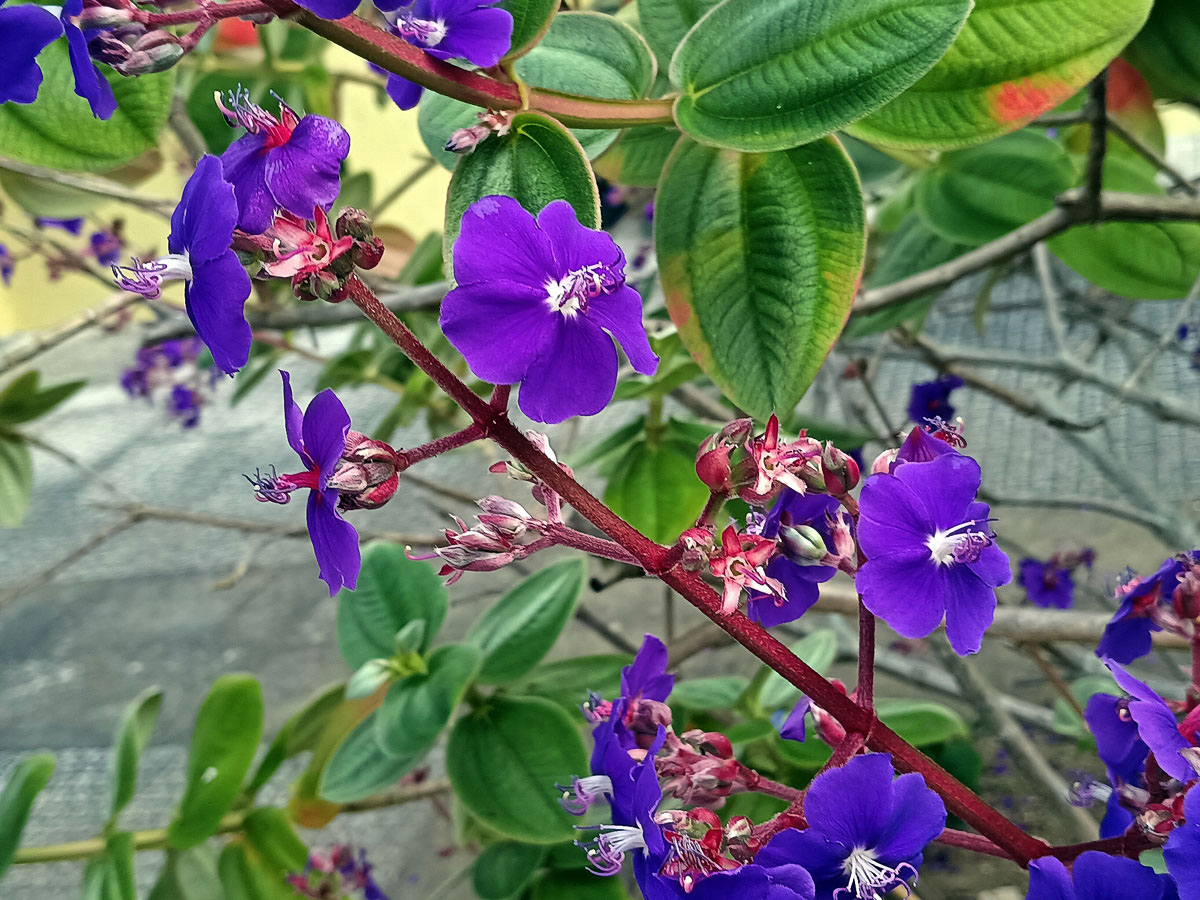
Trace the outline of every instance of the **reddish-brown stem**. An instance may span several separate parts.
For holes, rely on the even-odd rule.
[[[404,461],[407,468],[419,462],[471,443],[484,437],[484,431],[478,424],[474,423],[461,430],[418,446],[397,451]]]
[[[1009,855],[1006,851],[987,838],[973,833],[947,828],[934,840],[938,843],[961,848],[984,854],[1007,859]]]
[[[278,15],[295,21],[317,34],[388,71],[449,97],[481,107],[500,110],[521,108],[521,98],[515,85],[461,69],[431,57],[418,48],[356,16],[351,16],[335,21],[323,19],[288,0],[264,0],[265,4]],[[570,127],[591,128],[618,128],[646,124],[672,124],[672,99],[612,100],[567,95],[530,88],[529,95],[530,108],[547,113]]]
[[[560,524],[552,524],[541,531],[556,544],[580,550],[591,555],[633,565],[640,565],[640,561],[616,542],[595,537]]]
[[[407,356],[483,427],[490,438],[514,455],[527,469],[629,553],[643,568],[660,578],[758,658],[826,710],[848,731],[864,735],[867,748],[891,755],[894,766],[902,772],[919,772],[950,810],[999,846],[1021,865],[1048,852],[1048,845],[1024,832],[880,721],[872,712],[851,700],[768,632],[739,611],[723,614],[721,598],[697,574],[662,566],[669,550],[648,539],[609,509],[528,440],[505,415],[477,396],[433,355],[358,278],[349,279],[347,296],[399,346]]]
[[[717,514],[726,501],[728,496],[725,492],[717,491],[711,491],[708,499],[703,509],[697,518],[695,523],[697,527],[701,527],[712,525],[715,520]]]
[[[499,410],[507,410],[511,391],[511,385],[496,385],[489,402],[492,407]]]
[[[851,759],[864,747],[865,739],[863,734],[855,732],[846,735],[834,750],[830,758],[822,768],[821,772],[840,767],[844,765]]]
[[[802,800],[804,792],[800,790],[765,777],[756,771],[738,762],[739,772],[738,782],[744,785],[744,790],[763,794],[794,803]]]
[[[168,13],[155,13],[137,9],[131,10],[133,21],[147,26],[158,27],[195,23],[208,26],[217,21],[223,19],[265,13],[272,13],[272,9],[259,0],[230,0],[230,2],[201,6],[191,9]]]
[[[1085,852],[1095,851],[1132,858],[1136,858],[1144,851],[1162,845],[1151,840],[1143,833],[1132,831],[1116,837],[1068,845],[1059,845],[1046,848],[1043,855],[1053,856],[1064,862],[1069,862]]]
[[[866,607],[859,598],[859,639],[857,672],[858,677],[855,695],[858,704],[869,710],[874,708],[874,681],[876,638],[876,618]]]

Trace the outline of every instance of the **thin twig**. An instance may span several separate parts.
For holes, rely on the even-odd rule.
[[[1096,222],[1100,211],[1104,161],[1107,149],[1107,83],[1108,71],[1106,67],[1092,81],[1087,90],[1087,96],[1084,106],[1084,115],[1089,127],[1089,145],[1084,176],[1083,198],[1080,213],[1086,221]]]
[[[1108,118],[1108,129],[1136,152],[1169,177],[1175,187],[1192,196],[1200,195],[1200,191],[1186,175],[1172,165],[1152,147],[1130,130],[1117,118],[1110,114]]]
[[[69,173],[0,156],[0,168],[23,175],[122,202],[168,219],[177,202],[171,199],[150,197],[117,182],[98,176]]]

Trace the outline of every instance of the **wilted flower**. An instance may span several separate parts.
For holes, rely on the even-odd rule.
[[[767,574],[764,567],[775,551],[775,542],[755,535],[740,533],[731,525],[723,531],[720,549],[715,552],[710,561],[710,571],[724,582],[722,613],[729,614],[736,611],[742,591],[748,591],[771,598],[780,605],[787,600],[785,587],[779,580]],[[765,599],[756,598],[761,604]]]

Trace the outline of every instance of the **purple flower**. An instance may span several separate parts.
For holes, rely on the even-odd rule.
[[[69,60],[75,82],[75,94],[87,100],[94,117],[105,120],[110,119],[118,106],[111,86],[89,55],[87,39],[78,24],[78,20],[83,11],[83,0],[65,0],[59,17],[68,42]]]
[[[931,419],[938,418],[949,421],[954,418],[955,408],[948,402],[952,391],[963,386],[964,382],[960,377],[943,375],[930,382],[913,383],[908,408],[909,418],[919,426]]]
[[[331,597],[344,586],[354,591],[361,563],[357,531],[338,513],[339,492],[329,484],[342,459],[350,426],[350,418],[343,405],[331,389],[324,390],[313,399],[303,413],[293,399],[289,372],[281,371],[283,381],[285,428],[288,442],[307,469],[297,474],[246,477],[254,487],[256,498],[262,502],[288,503],[291,492],[301,488],[308,489],[307,526],[320,571],[320,577],[329,587]]]
[[[1029,866],[1030,882],[1026,900],[1162,900],[1164,888],[1163,879],[1152,870],[1131,859],[1115,857],[1096,851],[1087,851],[1074,861],[1072,873],[1055,857],[1046,857],[1032,861]]]
[[[779,728],[779,733],[782,738],[799,742],[804,742],[806,738],[806,724],[805,720],[812,707],[812,701],[806,696],[802,696],[792,710],[783,721]]]
[[[25,104],[34,102],[43,79],[42,73],[35,60],[42,50],[62,34],[62,25],[54,14],[36,5],[3,6],[4,0],[0,0],[0,104],[10,101]]]
[[[982,479],[979,466],[972,458],[952,453],[924,463],[907,463],[896,468],[894,474],[875,474],[867,480],[860,497],[859,543],[868,560],[857,574],[856,585],[866,607],[903,636],[916,638],[930,634],[945,615],[947,637],[959,656],[977,652],[984,633],[992,621],[996,603],[995,588],[1011,581],[1008,558],[995,544],[989,525],[989,506],[974,500]]]
[[[1068,609],[1073,602],[1074,584],[1070,570],[1050,563],[1044,563],[1031,558],[1024,558],[1019,562],[1020,579],[1029,599],[1034,605],[1044,608],[1054,607],[1061,609]]]
[[[101,265],[110,266],[118,261],[123,245],[121,238],[115,231],[103,230],[92,234],[90,240],[91,251]]]
[[[642,645],[631,664],[622,669],[621,682],[621,697],[632,703],[639,700],[666,701],[673,687],[674,676],[666,673],[668,661],[668,652],[663,642],[654,635],[646,634]]]
[[[1164,857],[1168,871],[1178,887],[1180,898],[1191,898],[1200,896],[1200,791],[1194,788],[1185,795],[1183,807],[1185,819],[1184,823],[1177,825],[1171,833],[1164,847]]]
[[[1129,703],[1124,699],[1105,693],[1095,693],[1089,698],[1083,715],[1096,741],[1098,755],[1107,768],[1110,780],[1114,785],[1119,782],[1138,783],[1149,749],[1138,733],[1138,727],[1129,712]]]
[[[474,203],[463,215],[461,232],[454,248],[454,274],[458,285],[443,300],[440,320],[443,331],[479,377],[496,384],[521,383],[519,408],[537,422],[558,423],[573,415],[592,415],[601,411],[612,398],[616,386],[617,356],[610,334],[619,341],[636,372],[653,375],[658,364],[643,327],[641,297],[624,283],[624,254],[607,234],[582,227],[567,201],[553,201],[535,218],[510,196],[488,196]]]
[[[805,797],[805,814],[810,824],[807,829],[781,831],[759,854],[755,861],[763,866],[794,864],[806,869],[816,883],[815,900],[833,900],[837,898],[872,900],[916,877],[925,846],[945,829],[946,811],[942,800],[927,788],[921,775],[912,773],[895,778],[889,754],[869,754],[851,759],[846,765],[825,772],[813,780]]]
[[[245,128],[247,132],[228,147],[221,156],[226,180],[233,186],[237,201],[237,227],[251,234],[263,233],[270,227],[277,209],[281,207],[304,219],[311,219],[316,206],[329,210],[340,189],[340,165],[348,154],[350,139],[345,129],[334,120],[316,115],[299,116],[281,101],[279,119],[251,102],[247,89],[240,87],[228,93],[224,103],[217,97],[217,105],[231,123]]]
[[[6,245],[0,243],[0,281],[6,286],[10,285],[15,266],[14,259],[11,254]],[[0,10],[1,15],[4,10]]]
[[[376,6],[388,14],[395,33],[407,42],[440,59],[461,58],[483,69],[495,66],[510,48],[514,20],[507,10],[494,8],[495,0],[417,0],[407,3],[402,0],[376,0]],[[398,107],[405,110],[415,107],[423,94],[423,87],[398,75],[389,74],[386,91]],[[329,4],[336,0],[309,0],[310,9],[313,2]]]
[[[836,567],[819,564],[818,559],[790,558],[782,552],[776,554],[765,568],[766,575],[782,584],[785,591],[785,598],[777,602],[777,598],[763,592],[751,592],[746,615],[768,628],[796,620],[815,604],[819,596],[819,584],[830,580],[837,572]],[[761,532],[762,537],[774,540],[779,537],[781,526],[793,529],[799,526],[814,530],[827,549],[834,546],[831,518],[839,508],[839,502],[826,494],[800,494],[786,487],[767,516]]]
[[[207,155],[201,159],[183,191],[181,199],[172,216],[168,245],[169,255],[145,264],[134,258],[132,268],[112,267],[118,287],[151,298],[159,297],[163,281],[184,279],[187,313],[199,336],[211,350],[216,367],[230,375],[246,364],[252,339],[251,329],[244,317],[243,307],[251,289],[250,280],[230,245],[237,218],[233,187],[223,178],[221,161],[216,157]]]
[[[183,428],[192,428],[198,423],[201,409],[206,400],[202,389],[213,386],[216,376],[215,370],[202,370],[197,363],[205,346],[197,337],[185,341],[171,340],[153,346],[140,348],[136,353],[134,365],[123,372],[120,381],[122,387],[133,397],[149,398],[158,387],[170,387],[166,410],[172,417],[179,419]]]
[[[46,217],[34,217],[34,223],[39,228],[58,228],[66,231],[73,235],[80,235],[84,222],[83,217],[68,218]]]
[[[187,428],[195,427],[199,420],[200,408],[203,398],[198,392],[186,385],[178,384],[173,387],[167,406],[168,412],[172,417],[179,419],[182,427]]]
[[[1157,765],[1169,776],[1185,783],[1195,778],[1197,774],[1180,752],[1191,747],[1190,743],[1181,733],[1175,715],[1162,697],[1147,685],[1129,674],[1117,663],[1109,659],[1104,659],[1106,664],[1120,688],[1132,697],[1128,705],[1128,713],[1136,724],[1138,735],[1154,755]]]
[[[1146,578],[1136,577],[1120,587],[1117,592],[1120,602],[1119,608],[1105,629],[1095,654],[1102,658],[1106,657],[1123,664],[1128,664],[1150,652],[1152,645],[1151,632],[1162,630],[1155,618],[1163,601],[1169,599],[1184,572],[1184,561],[1176,556],[1165,560],[1154,574]],[[1200,551],[1192,551],[1183,558],[1200,559]]]

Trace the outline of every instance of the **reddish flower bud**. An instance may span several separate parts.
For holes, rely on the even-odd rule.
[[[859,466],[852,457],[834,447],[831,442],[827,442],[821,456],[822,474],[825,488],[831,495],[838,496],[846,494],[858,485],[860,477]]]
[[[733,448],[723,445],[705,451],[703,444],[696,460],[696,471],[700,481],[712,491],[718,493],[728,493],[733,487],[730,457]]]

